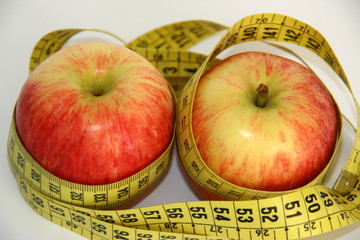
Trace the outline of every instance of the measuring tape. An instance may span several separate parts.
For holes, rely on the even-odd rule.
[[[8,138],[8,153],[21,192],[24,198],[33,209],[47,219],[89,239],[257,239],[295,239],[318,235],[360,221],[360,186],[358,181],[360,174],[360,161],[357,148],[360,150],[359,121],[357,125],[354,146],[333,190],[320,184],[322,175],[308,186],[265,199],[260,198],[272,196],[270,192],[254,191],[233,186],[212,173],[203,162],[197,150],[191,128],[191,111],[197,84],[202,73],[220,61],[215,57],[230,46],[247,41],[277,41],[290,42],[306,48],[314,52],[327,62],[343,81],[353,96],[358,113],[360,108],[352,92],[350,85],[342,68],[334,53],[323,36],[311,26],[290,17],[278,14],[258,14],[243,18],[230,28],[208,21],[188,21],[167,25],[143,35],[126,45],[153,63],[165,77],[173,87],[178,97],[176,111],[176,134],[168,148],[159,159],[145,169],[123,181],[107,185],[91,186],[71,183],[57,178],[39,166],[26,151],[16,132],[16,124],[13,117]],[[134,198],[160,177],[162,172],[167,168],[174,139],[176,139],[179,155],[187,172],[195,182],[208,191],[236,201],[203,201],[175,203],[135,209],[111,210]],[[47,57],[60,49],[71,37],[85,29],[64,29],[47,34],[35,45],[30,62],[30,72]],[[209,36],[226,29],[228,29],[209,56],[187,51],[188,48]]]

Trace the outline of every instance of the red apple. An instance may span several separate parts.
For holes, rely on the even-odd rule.
[[[325,168],[332,156],[337,139],[338,120],[336,106],[332,97],[322,82],[308,69],[302,65],[292,60],[270,54],[257,52],[247,52],[230,56],[214,67],[202,76],[196,90],[192,114],[192,128],[196,144],[200,154],[207,165],[215,174],[237,186],[266,191],[283,191],[295,189],[305,185],[313,180]]]
[[[20,93],[16,107],[16,125],[19,136],[23,144],[32,157],[45,169],[59,178],[81,184],[96,185],[112,183],[133,175],[147,166],[159,157],[166,149],[171,141],[174,125],[174,105],[170,88],[167,82],[155,67],[144,58],[127,48],[118,45],[107,43],[85,43],[64,48],[41,63],[29,76]]]

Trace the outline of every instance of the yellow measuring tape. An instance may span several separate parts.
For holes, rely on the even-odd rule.
[[[178,96],[176,111],[176,139],[179,154],[185,168],[194,181],[207,190],[235,201],[202,201],[175,203],[136,209],[111,210],[134,198],[155,181],[167,167],[173,142],[159,159],[145,169],[123,181],[107,185],[89,186],[71,183],[57,178],[39,166],[26,151],[18,137],[14,119],[11,124],[8,140],[8,152],[21,193],[32,208],[42,216],[89,239],[241,239],[295,239],[312,236],[337,229],[360,221],[360,187],[358,182],[360,174],[360,160],[357,153],[360,149],[359,122],[357,126],[354,145],[346,164],[333,190],[320,184],[324,175],[321,175],[308,186],[274,196],[269,192],[254,191],[236,187],[213,174],[203,162],[197,150],[191,128],[191,110],[197,83],[202,73],[219,61],[216,56],[230,46],[247,41],[280,41],[293,43],[306,48],[314,52],[327,62],[343,81],[353,96],[350,85],[342,68],[334,53],[323,36],[311,26],[290,17],[278,14],[258,14],[243,18],[230,28],[208,21],[189,21],[172,24],[156,29],[143,35],[126,45],[153,63],[169,81]],[[64,29],[47,34],[36,45],[31,56],[30,71],[52,54],[60,49],[71,37],[85,29]],[[187,49],[208,36],[226,29],[227,31],[209,56],[187,51]],[[354,96],[359,119],[360,108]],[[265,199],[256,198],[271,197]]]

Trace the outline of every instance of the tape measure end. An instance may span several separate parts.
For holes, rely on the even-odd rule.
[[[351,193],[351,192],[355,187],[358,182],[359,176],[345,170],[343,170],[334,185],[333,189],[339,193],[343,195],[347,195]]]

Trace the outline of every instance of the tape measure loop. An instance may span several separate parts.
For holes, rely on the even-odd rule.
[[[187,172],[195,182],[207,191],[226,199],[231,200],[242,200],[256,198],[267,198],[281,195],[322,183],[328,169],[331,164],[339,144],[342,131],[342,119],[340,110],[334,98],[335,108],[337,113],[338,123],[338,137],[334,153],[326,167],[316,179],[299,189],[291,190],[283,192],[265,191],[261,191],[240,187],[230,183],[218,176],[207,167],[198,151],[192,131],[192,126],[191,122],[192,116],[192,104],[194,100],[197,84],[206,67],[207,63],[229,47],[250,41],[269,41],[268,34],[262,25],[266,24],[266,29],[285,21],[285,19],[278,18],[282,15],[278,15],[263,17],[267,15],[254,15],[245,19],[251,21],[245,25],[244,18],[235,24],[227,31],[216,45],[211,53],[188,83],[180,96],[180,105],[177,109],[177,116],[180,120],[177,123],[177,144],[182,162]],[[305,62],[301,58],[289,49],[281,46],[277,46],[295,55]],[[281,32],[273,32],[272,36],[281,35]],[[275,28],[271,31],[281,31],[281,27]],[[276,22],[269,22],[269,19],[273,19],[276,17]],[[284,41],[278,38],[270,40]],[[181,102],[189,102],[185,106]],[[184,125],[184,119],[188,119]]]
[[[22,144],[17,134],[15,120],[13,116],[8,139],[8,152],[12,165],[18,174],[22,176],[23,181],[26,181],[31,188],[39,192],[45,196],[67,204],[95,209],[114,209],[132,200],[162,176],[167,169],[169,164],[175,136],[174,132],[172,139],[169,145],[162,155],[150,165],[144,169],[121,181],[110,184],[102,185],[88,185],[78,184],[66,181],[55,176],[48,172],[37,163],[26,150]]]
[[[142,35],[128,43],[127,46],[131,48],[145,48],[168,49],[179,49],[186,50],[196,44],[210,36],[220,31],[227,29],[227,27],[221,24],[216,23],[211,21],[199,20],[192,20],[186,21],[178,22],[166,25],[152,30]]]
[[[17,135],[14,118],[10,127],[7,149],[20,191],[27,203],[42,216],[89,239],[97,238],[106,239],[132,239],[143,238],[166,239],[213,239],[249,239],[253,236],[269,239],[294,239],[316,235],[355,223],[360,221],[360,160],[356,149],[360,149],[359,122],[356,131],[354,146],[335,191],[324,186],[320,185],[326,170],[308,186],[290,192],[263,192],[240,188],[221,179],[208,169],[203,162],[195,144],[191,124],[192,107],[197,84],[202,74],[221,60],[215,58],[227,48],[244,42],[255,41],[275,41],[289,42],[303,47],[323,58],[339,76],[351,92],[359,115],[359,106],[352,92],[346,76],[337,58],[324,37],[308,24],[281,14],[264,13],[245,17],[229,28],[220,24],[208,21],[187,21],[166,25],[145,34],[125,45],[146,58],[160,70],[178,95],[176,107],[176,132],[169,147],[158,160],[142,171],[123,181],[105,186],[88,186],[76,184],[58,179],[40,167],[26,151]],[[207,190],[235,201],[203,201],[175,203],[136,209],[113,210],[142,192],[146,186],[157,180],[167,168],[175,138],[179,154],[185,168],[190,176]],[[47,34],[35,45],[30,62],[30,72],[43,60],[61,48],[72,36],[86,29],[64,29]],[[208,56],[187,51],[188,48],[213,34],[228,29]],[[341,123],[341,111],[337,109],[338,117]],[[340,128],[337,147],[341,136]]]
[[[111,36],[118,40],[124,44],[127,44],[124,40],[112,33],[104,30],[98,29],[59,29],[61,30],[56,30],[46,34],[37,42],[31,54],[29,66],[29,72],[31,73],[40,63],[53,54],[61,49],[64,45],[67,42],[75,35],[81,32],[86,31],[90,31],[103,33]]]

